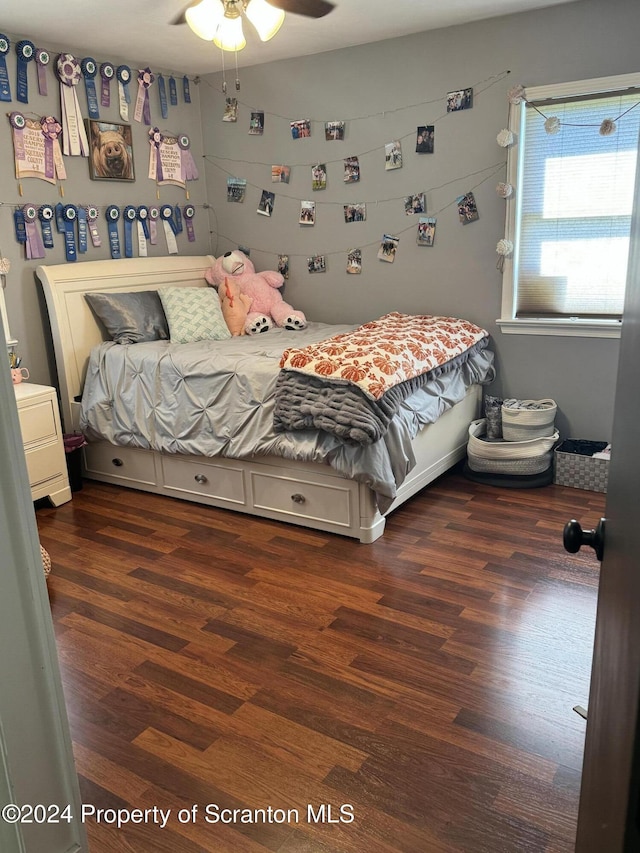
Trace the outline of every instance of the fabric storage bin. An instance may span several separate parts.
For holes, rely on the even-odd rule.
[[[571,439],[565,439],[556,449],[554,455],[554,483],[558,485],[605,493],[607,492],[609,464],[609,459],[592,458],[594,453],[600,452],[606,448],[608,442]]]
[[[558,407],[553,399],[536,400],[521,400],[509,399],[502,402],[502,431],[503,439],[507,441],[521,441],[552,436],[554,432],[554,423]]]
[[[520,459],[487,459],[475,456],[468,450],[467,457],[467,462],[471,471],[499,474],[504,474],[525,476],[543,473],[553,465],[553,455],[551,450],[538,456]]]

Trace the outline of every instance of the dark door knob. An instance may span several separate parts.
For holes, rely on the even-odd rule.
[[[591,530],[583,530],[580,524],[577,520],[571,520],[565,525],[563,533],[563,541],[565,550],[571,553],[577,553],[580,549],[582,545],[588,545],[594,549],[598,560],[602,561],[604,549],[605,519],[601,518],[596,528]]]

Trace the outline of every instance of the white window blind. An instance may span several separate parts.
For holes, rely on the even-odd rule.
[[[568,97],[541,102],[529,101],[521,112],[514,261],[514,316],[518,318],[619,318],[622,312],[626,279],[634,185],[640,126],[640,89],[621,93]],[[557,116],[561,124],[557,134],[545,131],[545,117]],[[616,120],[616,130],[608,136],[599,133],[604,118]]]

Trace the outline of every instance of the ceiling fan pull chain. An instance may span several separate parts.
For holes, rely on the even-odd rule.
[[[225,69],[224,52],[221,48],[222,68],[223,82],[222,86],[222,90],[225,95],[227,92],[226,74]]]
[[[235,87],[236,91],[240,91],[240,84],[238,68],[237,51],[235,51],[235,60],[236,72]]]

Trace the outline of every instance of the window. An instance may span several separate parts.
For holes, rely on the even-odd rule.
[[[506,238],[514,243],[513,255],[504,263],[502,318],[498,322],[504,333],[565,334],[613,337],[619,335],[625,288],[640,124],[640,74],[527,89],[522,103],[511,106],[509,127],[516,140],[508,150],[508,180],[516,189],[507,202]],[[544,125],[547,119],[554,117],[560,122],[557,133],[549,133]],[[600,133],[603,120],[614,120],[615,128],[611,134]]]

